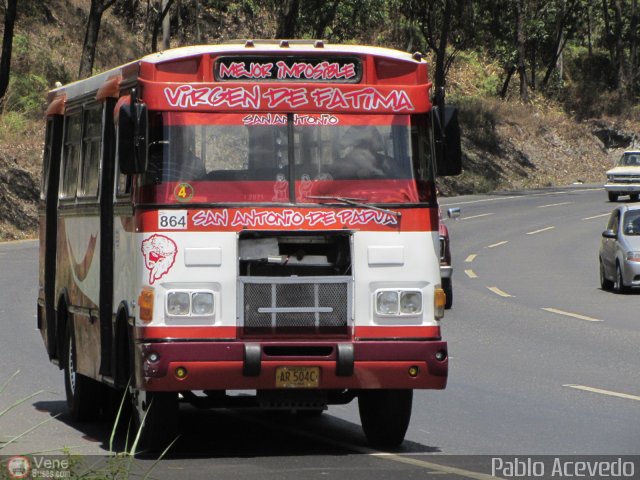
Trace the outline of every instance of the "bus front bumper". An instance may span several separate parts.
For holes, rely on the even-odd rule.
[[[254,342],[175,342],[139,344],[137,384],[139,388],[149,391],[245,390],[278,389],[276,377],[283,367],[317,367],[318,379],[313,389],[444,389],[447,381],[448,367],[447,343],[442,341],[373,341],[324,343]]]

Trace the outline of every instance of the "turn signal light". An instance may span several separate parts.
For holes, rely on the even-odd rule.
[[[174,372],[177,379],[184,379],[187,375],[188,373],[186,368],[184,367],[177,367]]]
[[[153,288],[148,287],[144,287],[141,291],[138,299],[139,311],[139,319],[147,324],[153,320],[154,292]]]

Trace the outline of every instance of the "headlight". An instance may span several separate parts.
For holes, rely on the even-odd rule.
[[[209,292],[197,292],[192,294],[192,311],[193,315],[212,315],[214,312],[214,295]]]
[[[423,307],[423,302],[422,293],[418,290],[380,290],[376,292],[376,314],[381,315],[390,316],[395,315],[399,316],[404,315],[418,315],[422,313]]]
[[[421,292],[417,291],[407,291],[401,292],[400,299],[400,310],[402,314],[418,314],[422,312],[422,296]]]
[[[379,291],[376,296],[376,309],[378,314],[383,315],[394,315],[398,314],[399,308],[399,296],[397,291]]]
[[[180,316],[189,315],[190,311],[190,295],[186,292],[170,292],[167,296],[167,311],[169,315],[173,315]]]
[[[630,251],[626,253],[626,257],[627,261],[640,262],[640,251]]]

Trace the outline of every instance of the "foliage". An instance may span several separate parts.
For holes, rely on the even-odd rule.
[[[637,105],[640,97],[640,30],[637,25],[640,14],[637,0],[436,0],[426,2],[420,0],[182,0],[172,3],[168,13],[170,20],[171,47],[200,43],[216,43],[235,38],[274,38],[278,31],[296,38],[323,38],[332,43],[356,43],[381,45],[409,51],[433,52],[433,63],[444,69],[445,79],[460,63],[470,68],[476,82],[472,95],[498,96],[502,91],[509,95],[509,81],[519,63],[529,89],[563,102],[568,110],[587,116],[597,115],[613,105]],[[3,109],[31,114],[39,109],[35,97],[56,81],[69,82],[77,67],[63,66],[44,50],[31,48],[32,40],[20,22],[60,22],[56,11],[70,11],[71,0],[54,0],[49,7],[38,0],[25,0],[20,4],[12,64],[12,98]],[[128,40],[128,51],[150,51],[156,26],[161,14],[162,0],[116,0],[111,9],[106,28],[113,29],[118,22],[123,29],[138,32]],[[99,70],[116,65],[106,63],[115,49],[109,42],[109,36],[99,37],[96,60],[105,51]],[[606,105],[599,102],[592,108],[585,108],[584,103],[600,87],[610,92]],[[526,41],[519,52],[516,33],[519,14]],[[493,70],[485,75],[476,63],[488,60]],[[81,44],[84,28],[75,28],[76,42]],[[79,9],[86,20],[89,16],[88,1]],[[443,35],[448,42],[445,51],[441,50]],[[448,7],[451,17],[445,15]]]

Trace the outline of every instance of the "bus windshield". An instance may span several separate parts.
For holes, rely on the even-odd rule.
[[[343,198],[370,203],[418,203],[431,201],[433,187],[432,138],[427,115],[281,114],[230,114],[167,112],[157,112],[150,115],[149,148],[149,167],[140,182],[141,201],[152,203],[171,203],[178,201],[205,203],[290,203],[302,204],[325,203]]]

